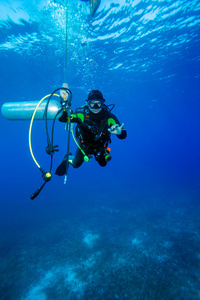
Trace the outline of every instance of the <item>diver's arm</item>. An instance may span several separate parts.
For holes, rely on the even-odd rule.
[[[127,136],[127,131],[123,128],[120,135],[118,135],[116,136],[120,139],[125,139]]]
[[[71,117],[71,123],[73,123],[82,124],[82,123],[81,119],[76,115],[78,114],[73,114],[72,112]],[[67,111],[64,110],[62,115],[59,119],[60,122],[64,122],[64,123],[68,122],[68,115]]]
[[[124,127],[124,122],[121,126],[118,124],[113,125],[109,128],[108,129],[109,132],[116,135],[121,135],[122,129],[123,125]]]
[[[63,111],[62,116],[58,119],[61,123],[62,122],[66,123],[68,118],[68,116],[67,111]]]
[[[108,127],[109,125],[108,131],[113,134],[114,134],[120,139],[125,139],[127,137],[127,133],[125,129],[123,128],[124,124],[125,123],[120,124],[119,120],[117,118],[114,114],[110,113],[108,120]]]
[[[126,131],[127,130],[123,129],[124,123],[120,124],[122,125],[117,124],[113,125],[109,128],[108,127],[108,131],[112,133],[113,134],[118,135],[116,136],[120,139],[125,139],[127,135]]]

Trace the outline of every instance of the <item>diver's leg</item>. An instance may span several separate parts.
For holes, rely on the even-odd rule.
[[[80,149],[78,147],[77,149],[74,157],[71,163],[70,161],[70,164],[75,168],[79,168],[82,164],[84,161],[84,156]]]
[[[103,149],[99,149],[99,151],[95,154],[95,158],[96,160],[99,164],[99,165],[103,167],[107,165],[107,162],[111,160],[112,157],[109,155],[109,151],[104,149],[103,147]]]
[[[104,160],[106,159],[99,159],[98,161],[99,165],[103,167],[107,165],[107,161]]]
[[[105,157],[102,153],[102,155],[98,157],[95,157],[96,161],[100,164],[99,165],[103,167],[107,165],[107,160],[106,162]]]

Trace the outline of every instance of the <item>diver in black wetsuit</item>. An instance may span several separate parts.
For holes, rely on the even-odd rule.
[[[115,115],[111,113],[111,111],[108,106],[104,104],[105,100],[102,94],[99,90],[93,90],[88,94],[87,104],[80,108],[76,109],[75,113],[71,115],[71,123],[77,123],[75,134],[78,142],[78,148],[74,156],[70,155],[69,160],[70,164],[75,168],[80,167],[84,161],[88,161],[93,154],[100,166],[106,166],[111,157],[109,153],[111,151],[108,147],[109,142],[111,142],[111,134],[115,134],[119,139],[125,139],[127,135],[126,131],[123,127],[124,124],[120,124],[118,120]],[[64,175],[66,170],[66,155],[62,163],[57,167],[56,174],[60,176]],[[59,119],[62,122],[67,122],[68,117],[66,112],[64,111],[62,115]],[[62,92],[60,97],[63,97]]]

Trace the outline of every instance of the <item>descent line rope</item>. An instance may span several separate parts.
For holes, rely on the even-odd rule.
[[[64,81],[66,84],[67,80],[67,49],[68,51],[67,46],[67,35],[68,31],[67,33],[68,27],[68,0],[66,0],[66,32],[65,47],[65,79]]]

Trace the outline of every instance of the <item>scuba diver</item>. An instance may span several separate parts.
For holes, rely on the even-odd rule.
[[[78,147],[74,156],[70,155],[66,155],[61,163],[57,168],[55,174],[59,176],[63,176],[66,171],[67,161],[67,157],[69,163],[75,168],[80,167],[84,161],[89,161],[93,154],[96,160],[102,168],[107,165],[107,162],[111,160],[110,152],[110,148],[108,148],[108,144],[111,143],[111,134],[115,134],[119,139],[125,139],[127,135],[126,131],[123,127],[124,124],[120,124],[120,123],[114,114],[111,113],[111,111],[114,107],[114,105],[105,105],[105,100],[102,94],[99,90],[92,90],[88,95],[87,104],[81,107],[76,109],[75,113],[71,113],[71,123],[77,123],[75,131],[76,138],[78,142],[77,145]],[[62,115],[59,119],[60,122],[68,122],[68,114],[65,110]],[[60,97],[64,99],[68,96],[65,91],[61,89]],[[112,106],[111,110],[109,106]]]

